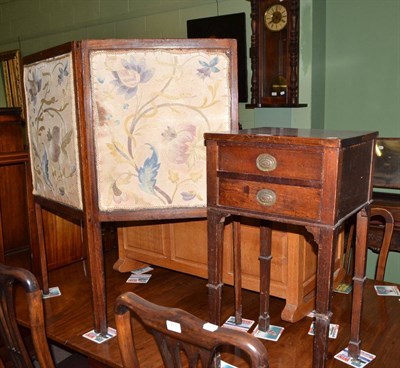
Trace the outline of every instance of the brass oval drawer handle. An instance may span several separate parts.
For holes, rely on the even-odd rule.
[[[256,165],[259,170],[264,171],[266,172],[275,170],[277,166],[277,162],[274,156],[265,153],[259,155],[256,160]]]
[[[276,195],[274,191],[267,189],[262,189],[258,191],[256,197],[257,201],[262,205],[267,206],[271,206],[275,204],[276,200]]]

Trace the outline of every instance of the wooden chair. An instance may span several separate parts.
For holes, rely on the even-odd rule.
[[[131,292],[127,292],[117,297],[115,313],[118,340],[124,368],[139,368],[139,363],[135,347],[133,334],[132,317],[137,318],[148,328],[153,335],[159,348],[165,367],[169,368],[182,367],[182,355],[186,357],[190,368],[198,367],[198,363],[201,362],[201,367],[205,368],[213,365],[215,359],[219,360],[218,348],[225,346],[232,346],[246,353],[251,361],[251,367],[256,368],[268,367],[268,354],[263,344],[255,337],[247,333],[209,324],[204,321],[181,309],[163,307],[150,302]],[[206,325],[216,327],[210,329]]]
[[[238,129],[237,63],[235,40],[204,39],[116,40],[75,41],[24,57],[24,83],[27,112],[27,121],[37,225],[41,258],[43,289],[48,290],[45,250],[52,245],[45,243],[41,208],[68,219],[76,219],[81,222],[87,251],[92,292],[95,330],[105,335],[107,331],[105,288],[101,224],[107,222],[122,222],[206,218],[206,158],[203,132]],[[121,271],[128,271],[130,266],[124,265],[128,259],[122,253],[115,268]]]
[[[377,221],[382,229],[382,239],[379,247],[372,247],[367,240],[367,244],[368,248],[379,254],[376,266],[375,279],[379,281],[383,281],[384,277],[387,259],[394,228],[394,218],[390,211],[384,208],[372,207],[370,217],[371,221]],[[355,223],[350,224],[344,261],[344,265],[347,273],[352,275],[353,271],[353,247],[352,247]]]
[[[35,276],[29,271],[22,268],[8,266],[0,263],[0,331],[3,342],[7,348],[9,355],[7,362],[12,362],[14,367],[19,368],[32,368],[37,366],[31,362],[38,362],[41,367],[50,368],[54,367],[65,368],[69,367],[78,368],[87,368],[89,365],[87,358],[80,354],[76,353],[72,353],[66,358],[60,359],[56,353],[54,363],[46,337],[44,316],[42,298],[42,292]],[[14,306],[14,286],[21,285],[25,292],[28,305],[27,309],[29,313],[31,335],[30,336],[35,350],[33,354],[26,346],[17,324]],[[0,357],[0,368],[5,367]]]
[[[42,300],[42,292],[35,277],[30,271],[23,269],[0,264],[0,328],[3,340],[6,345],[11,356],[12,361],[15,367],[25,368],[29,368],[33,367],[32,360],[26,348],[22,337],[18,328],[15,315],[13,290],[16,283],[21,284],[25,291],[28,305],[31,328],[31,334],[37,360],[41,367],[52,368],[54,365],[46,337],[44,322],[44,318]],[[0,367],[3,365],[0,359]]]

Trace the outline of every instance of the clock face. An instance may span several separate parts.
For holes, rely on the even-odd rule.
[[[276,5],[273,5],[267,9],[264,15],[264,21],[265,25],[269,30],[274,31],[279,31],[283,29],[286,25],[288,20],[287,11],[285,7],[283,5],[279,4],[274,4]]]

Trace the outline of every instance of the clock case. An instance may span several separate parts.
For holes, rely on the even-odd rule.
[[[299,98],[298,94],[299,86],[299,17],[300,0],[251,0],[251,27],[252,31],[250,53],[252,74],[251,85],[251,102],[245,106],[249,108],[264,107],[302,107],[307,105],[299,103]],[[281,5],[285,7],[287,12],[287,24],[281,31],[272,31],[266,27],[264,17],[267,9],[275,5]]]

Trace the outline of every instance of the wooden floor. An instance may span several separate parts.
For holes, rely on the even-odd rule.
[[[84,272],[83,263],[76,263],[50,273],[50,286],[60,286],[62,296],[44,300],[48,337],[60,345],[77,351],[108,367],[122,367],[116,337],[102,344],[96,344],[82,337],[82,334],[92,329],[92,320],[89,284]],[[106,269],[108,312],[109,326],[115,327],[113,312],[113,302],[120,293],[130,290],[155,303],[182,308],[203,319],[207,319],[207,295],[206,280],[161,268],[156,267],[148,284],[129,284],[125,282],[130,274],[122,274],[113,270],[112,265],[116,260],[116,251],[106,252]],[[400,339],[400,302],[398,297],[379,297],[375,294],[372,283],[367,282],[362,325],[362,349],[378,356],[368,367],[394,367],[400,360],[400,350],[398,346]],[[284,332],[278,342],[264,341],[270,356],[270,368],[296,368],[311,367],[313,338],[308,332],[312,319],[307,317],[299,322],[292,324],[281,320],[280,315],[285,301],[271,297],[271,312],[272,324],[284,327]],[[349,367],[332,357],[347,345],[349,337],[351,295],[347,295],[334,293],[332,323],[340,324],[338,339],[330,340],[328,367]],[[152,368],[163,367],[156,348],[151,336],[145,332],[140,325],[136,323],[135,336],[143,368]],[[244,291],[243,318],[256,319],[258,308],[258,293]],[[223,294],[223,319],[227,318],[233,311],[233,287],[225,286]],[[22,325],[27,326],[26,309],[18,293],[18,318]],[[226,355],[222,358],[239,367],[246,367],[242,360]]]

